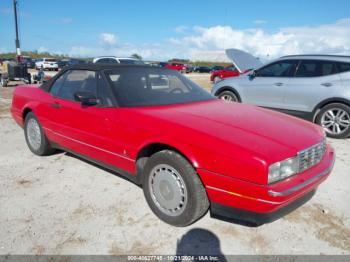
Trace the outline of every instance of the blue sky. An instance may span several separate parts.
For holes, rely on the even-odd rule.
[[[126,56],[136,52],[149,59],[165,59],[175,57],[188,58],[218,52],[230,47],[241,48],[261,56],[275,56],[297,52],[308,52],[312,51],[334,53],[349,53],[350,25],[350,0],[341,0],[275,1],[269,0],[261,1],[153,1],[149,1],[75,0],[46,1],[42,0],[19,0],[21,45],[23,50],[37,50],[71,54],[75,56],[116,55]],[[0,0],[0,52],[14,50],[14,20],[12,10],[12,0]]]

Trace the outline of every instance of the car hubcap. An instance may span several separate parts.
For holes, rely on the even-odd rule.
[[[324,128],[327,133],[338,135],[343,133],[349,128],[350,124],[350,117],[348,113],[344,110],[339,108],[334,108],[327,111],[322,115],[321,122],[322,127]]]
[[[227,101],[236,101],[236,100],[232,95],[226,94],[221,96],[220,95],[220,99]]]
[[[31,118],[28,122],[27,127],[27,136],[29,143],[34,150],[38,150],[40,148],[41,144],[41,133],[40,128],[38,123],[35,119]]]
[[[182,178],[178,172],[172,167],[168,165],[164,164],[160,164],[153,168],[149,180],[149,185],[151,196],[154,202],[161,211],[167,215],[172,216],[177,216],[181,214],[184,210],[187,204],[187,190],[184,182]]]

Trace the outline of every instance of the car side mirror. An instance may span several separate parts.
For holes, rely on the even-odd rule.
[[[251,74],[250,72],[249,75],[249,80],[253,80],[254,78],[258,76],[258,72],[256,70],[252,70]]]
[[[80,102],[82,106],[93,106],[98,104],[98,100],[95,95],[89,92],[82,91],[74,93],[74,97],[75,101]]]

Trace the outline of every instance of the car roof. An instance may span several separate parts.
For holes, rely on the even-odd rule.
[[[164,68],[156,67],[148,65],[142,64],[120,64],[100,63],[86,63],[82,64],[77,64],[68,66],[63,69],[51,79],[40,86],[40,88],[46,91],[48,91],[50,88],[53,82],[67,71],[72,70],[81,70],[98,71],[111,69],[130,68],[128,69],[135,68],[140,68],[158,70],[167,70],[172,71],[172,70]]]
[[[64,69],[65,71],[70,70],[85,70],[98,71],[108,69],[127,68],[155,68],[149,65],[139,64],[121,64],[101,63],[85,63],[83,64],[78,64],[69,66]]]
[[[290,55],[281,57],[280,59],[286,59],[284,58],[293,59],[303,59],[308,60],[306,59],[323,60],[335,61],[346,62],[350,62],[350,56],[342,55],[328,55],[310,54],[305,54],[301,55]]]
[[[137,59],[130,57],[123,57],[109,56],[101,56],[99,57],[95,57],[94,60],[105,58],[122,59],[137,60]]]

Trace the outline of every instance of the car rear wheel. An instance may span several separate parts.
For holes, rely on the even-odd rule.
[[[143,191],[148,204],[157,217],[165,222],[174,226],[186,226],[197,220],[205,214],[209,206],[209,201],[202,183],[193,167],[186,159],[176,152],[168,150],[163,150],[151,156],[147,162],[143,174]]]
[[[238,97],[231,91],[225,91],[221,92],[218,96],[218,98],[226,101],[235,102],[239,102]]]
[[[43,131],[43,130],[38,120],[34,114],[35,113],[29,112],[26,116],[25,120],[24,129],[26,142],[30,150],[35,154],[41,156],[48,155],[52,154],[55,150],[51,146]]]
[[[214,79],[214,84],[218,83],[218,82],[222,81],[222,78],[218,76],[217,75]]]
[[[327,135],[328,136],[334,138],[347,138],[350,134],[350,107],[346,105],[339,103],[334,103],[326,106],[322,108],[317,117],[316,122],[323,127]]]
[[[7,79],[3,78],[0,74],[0,87],[6,87],[8,83]]]

